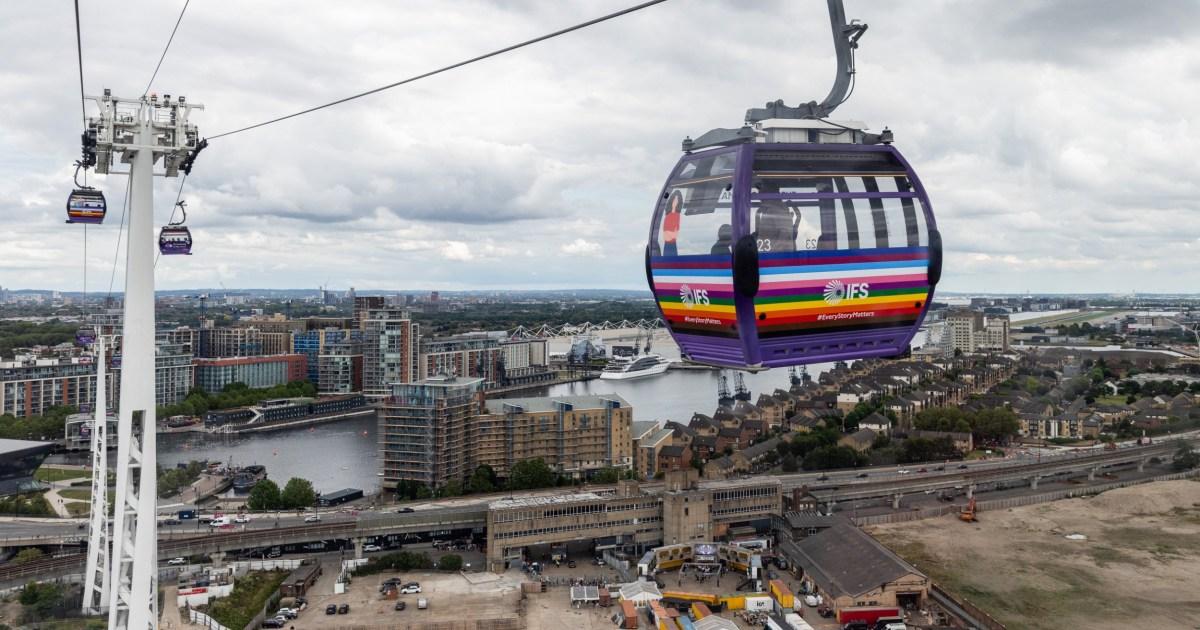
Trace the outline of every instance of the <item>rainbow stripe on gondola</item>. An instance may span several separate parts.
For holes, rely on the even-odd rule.
[[[929,294],[927,246],[900,248],[857,249],[822,251],[759,253],[760,285],[754,301],[756,322],[760,338],[849,331],[915,325]]]
[[[737,338],[731,255],[691,255],[682,256],[653,257],[651,261],[651,273],[657,301],[672,330],[683,333]]]

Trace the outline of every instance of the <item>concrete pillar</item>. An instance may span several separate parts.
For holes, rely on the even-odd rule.
[[[966,498],[970,499],[973,498],[976,487],[974,483],[967,486]]]
[[[218,551],[210,554],[209,555],[214,569],[220,568],[223,566],[225,557],[225,552]]]
[[[901,501],[903,495],[901,493],[897,493],[893,496],[892,505],[892,509],[899,509]]]
[[[1147,462],[1147,458],[1143,457],[1138,460],[1137,470],[1139,473],[1144,471],[1145,465]]]
[[[1035,475],[1031,479],[1031,489],[1036,490],[1040,479],[1040,475]]]
[[[363,551],[364,539],[360,538],[353,538],[352,542],[354,550],[354,559],[363,559]]]
[[[1099,468],[1098,466],[1089,469],[1088,476],[1088,481],[1094,481]]]

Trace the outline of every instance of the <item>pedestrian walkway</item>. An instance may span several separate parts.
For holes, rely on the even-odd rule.
[[[183,627],[184,625],[177,602],[177,585],[173,584],[164,585],[163,592],[163,602],[160,614],[159,628],[162,630],[177,630]]]

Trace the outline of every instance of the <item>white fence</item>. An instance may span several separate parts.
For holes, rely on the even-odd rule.
[[[190,619],[193,625],[197,625],[214,630],[230,630],[207,615],[201,612],[194,610],[189,610]]]

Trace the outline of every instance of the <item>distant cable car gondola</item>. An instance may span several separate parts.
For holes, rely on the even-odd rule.
[[[76,339],[76,343],[82,346],[87,346],[93,344],[95,341],[95,330],[89,327],[82,327],[77,330],[75,338]]]
[[[191,255],[192,239],[189,229],[184,224],[187,218],[184,200],[176,203],[182,215],[179,221],[173,221],[161,228],[159,238],[159,247],[161,255]]]
[[[824,119],[845,99],[854,68],[852,52],[866,25],[845,23],[841,0],[828,0],[841,74],[826,101],[791,108],[777,102],[747,112],[747,125],[739,130],[717,129],[684,143],[685,154],[670,175],[653,216],[646,256],[646,276],[668,327],[685,359],[700,363],[753,369],[903,354],[922,321],[941,271],[941,243],[927,195],[912,167],[891,144],[892,133],[868,134],[861,123],[833,123]]]

